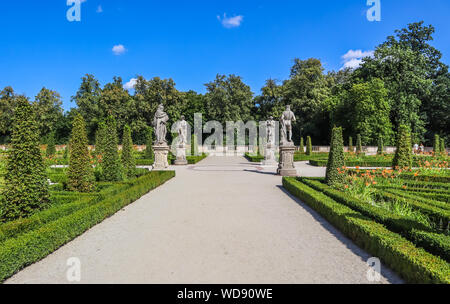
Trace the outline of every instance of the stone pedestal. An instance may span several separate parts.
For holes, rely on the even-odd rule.
[[[176,149],[176,159],[174,163],[175,165],[179,165],[179,166],[188,164],[188,162],[186,158],[186,146],[184,145],[178,145]]]
[[[155,145],[153,147],[155,158],[155,160],[153,168],[155,171],[167,169],[169,166],[168,162],[169,146],[165,145]]]
[[[275,154],[275,146],[269,143],[266,148],[264,154],[265,158],[263,162],[262,163],[263,166],[276,166],[277,164]]]
[[[281,146],[280,147],[280,156],[277,174],[283,176],[288,176],[293,177],[297,176],[297,170],[295,169],[294,162],[295,145],[288,143]]]

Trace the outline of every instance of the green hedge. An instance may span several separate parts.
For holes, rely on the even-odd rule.
[[[415,176],[415,173],[411,173],[410,172],[406,173],[401,173],[400,178],[404,179],[420,181],[432,182],[445,183],[450,183],[450,176],[432,175],[419,174],[418,176]]]
[[[329,153],[323,152],[312,153],[311,155],[308,155],[304,153],[299,152],[295,152],[294,157],[294,162],[307,161],[313,160],[317,159],[328,158]]]
[[[421,197],[416,194],[405,191],[391,189],[387,189],[383,192],[387,192],[402,198],[408,199],[408,202],[413,201],[421,202],[430,206],[437,207],[444,210],[450,210],[450,204],[447,203],[443,201],[441,201],[437,199],[437,194],[436,196],[432,196],[432,199],[426,198]]]
[[[188,164],[195,164],[199,162],[208,157],[208,155],[204,153],[202,155],[196,156],[187,156],[186,158],[188,162]]]
[[[249,153],[245,153],[245,158],[251,162],[262,162],[265,158],[264,156],[258,155],[252,155]]]
[[[0,245],[0,283],[25,267],[43,258],[68,242],[72,240],[105,219],[111,216],[124,207],[175,176],[175,171],[162,171],[160,172],[153,172],[127,183],[127,188],[94,204],[90,204],[85,208],[80,209],[71,214],[59,218],[41,226],[27,233],[22,234],[16,238],[12,238],[8,239]]]
[[[389,229],[393,231],[401,234],[417,245],[423,247],[428,251],[441,257],[447,261],[450,261],[450,236],[445,236],[443,239],[440,234],[434,232],[431,226],[427,226],[417,221],[394,214],[388,210],[383,209],[369,204],[340,191],[332,188],[319,181],[310,180],[303,178],[300,180],[305,184],[314,189],[321,192],[340,203],[345,205],[354,210],[384,225]],[[420,231],[420,237],[418,237],[417,231]]]
[[[398,234],[391,231],[386,228],[381,224],[374,221],[370,218],[346,206],[335,201],[329,197],[309,187],[295,178],[284,177],[283,180],[283,186],[292,194],[314,209],[332,224],[350,238],[358,245],[373,255],[380,258],[384,263],[397,272],[407,281],[413,283],[450,283],[450,264],[443,260],[425,251],[424,249],[418,248],[412,243]]]
[[[345,161],[345,165],[348,167],[358,167],[356,166],[363,167],[390,167],[392,166],[392,162],[388,161]],[[310,160],[309,163],[310,165],[318,167],[326,167],[328,162],[328,160],[324,159],[317,159],[315,160]]]

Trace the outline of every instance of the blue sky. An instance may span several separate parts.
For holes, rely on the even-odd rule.
[[[126,83],[135,76],[173,78],[179,90],[194,90],[204,93],[204,84],[214,79],[216,74],[238,74],[258,94],[266,79],[273,78],[282,80],[287,78],[294,58],[306,59],[312,57],[321,59],[327,70],[339,70],[345,63],[342,56],[351,50],[369,52],[397,29],[405,27],[408,23],[424,20],[426,24],[433,24],[437,30],[433,44],[444,54],[444,63],[450,63],[450,0],[381,0],[381,22],[369,22],[366,17],[367,0],[282,1],[237,1],[233,0],[219,1],[89,0],[81,4],[81,22],[69,22],[66,17],[68,7],[65,0],[24,0],[19,1],[1,1],[0,8],[1,45],[0,50],[0,88],[10,85],[18,92],[33,98],[43,86],[57,91],[61,94],[66,110],[76,105],[69,101],[79,87],[81,77],[87,73],[94,74],[103,85],[112,80],[113,76],[121,76]]]

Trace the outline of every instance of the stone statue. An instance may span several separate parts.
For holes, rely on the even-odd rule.
[[[267,128],[267,134],[268,138],[267,139],[267,143],[272,146],[273,145],[275,144],[275,121],[273,120],[273,116],[270,116],[269,120],[266,122]]]
[[[282,145],[289,144],[293,144],[292,139],[292,122],[295,122],[296,120],[295,114],[291,111],[290,106],[288,105],[282,115],[280,121],[282,130],[281,135],[281,143]]]
[[[187,122],[185,121],[185,117],[183,114],[181,117],[181,121],[178,122],[177,126],[177,130],[179,137],[179,145],[182,146],[186,145],[187,143]]]
[[[153,124],[155,128],[156,140],[156,145],[167,145],[166,135],[167,133],[167,125],[166,125],[169,119],[168,115],[164,111],[164,105],[160,104],[155,114]]]

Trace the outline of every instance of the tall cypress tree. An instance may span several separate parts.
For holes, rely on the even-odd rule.
[[[445,142],[445,140],[446,139],[442,138],[440,140],[440,153],[445,154],[443,155],[447,154]]]
[[[106,135],[107,130],[106,129],[106,125],[104,121],[100,121],[102,122],[99,122],[98,127],[96,134],[95,153],[98,155],[103,155],[104,151]]]
[[[328,185],[333,186],[343,182],[345,177],[344,175],[339,173],[339,170],[345,165],[344,152],[344,146],[343,141],[342,128],[338,127],[334,127],[332,131],[332,135],[330,147],[330,151],[328,161],[326,172],[326,182]]]
[[[88,146],[88,142],[85,122],[81,114],[78,114],[73,121],[73,126],[70,141],[70,153],[68,175],[68,182],[67,186],[70,191],[85,192],[90,192],[95,190],[95,179]]]
[[[409,130],[407,126],[401,125],[399,128],[397,139],[397,147],[392,166],[395,168],[397,167],[401,169],[407,168],[411,168],[412,164],[412,154],[411,135]]]
[[[356,152],[356,154],[361,154],[362,152],[362,148],[361,135],[359,134],[357,134]]]
[[[352,137],[349,137],[349,152],[354,152],[353,139]]]
[[[307,140],[306,155],[312,155],[312,141],[310,135],[309,137],[308,135]]]
[[[305,138],[301,137],[300,144],[300,151],[301,153],[305,153],[304,139]]]
[[[433,149],[435,154],[439,154],[441,152],[440,149],[440,136],[437,134],[435,134],[434,142],[433,145]]]
[[[384,153],[384,145],[383,138],[381,137],[379,137],[378,142],[378,147],[377,154],[381,155],[382,154]]]
[[[147,128],[146,137],[146,148],[144,153],[145,157],[145,159],[152,159],[154,158],[153,145],[153,129],[150,127]]]
[[[118,148],[118,143],[117,128],[115,120],[112,116],[108,116],[106,123],[106,133],[104,150],[104,154],[101,167],[102,169],[102,179],[105,181],[121,181],[123,178],[122,173],[122,169],[119,157]]]
[[[46,156],[49,157],[54,156],[56,153],[55,133],[53,132],[52,131],[49,135],[47,145],[46,152]]]
[[[35,212],[45,208],[49,205],[50,199],[46,171],[40,150],[39,141],[39,133],[38,124],[32,107],[25,97],[18,97],[17,103],[13,120],[13,126],[11,140],[11,145],[6,162],[6,170],[4,191],[3,193],[4,199],[0,208],[0,220],[7,221],[29,216]]]
[[[191,155],[193,156],[197,156],[199,152],[198,149],[198,143],[197,136],[194,134],[192,134],[191,137]]]
[[[133,154],[133,145],[131,133],[131,129],[127,124],[124,128],[122,142],[122,158],[121,158],[125,176],[128,178],[132,178],[135,177],[136,165],[135,160]]]

